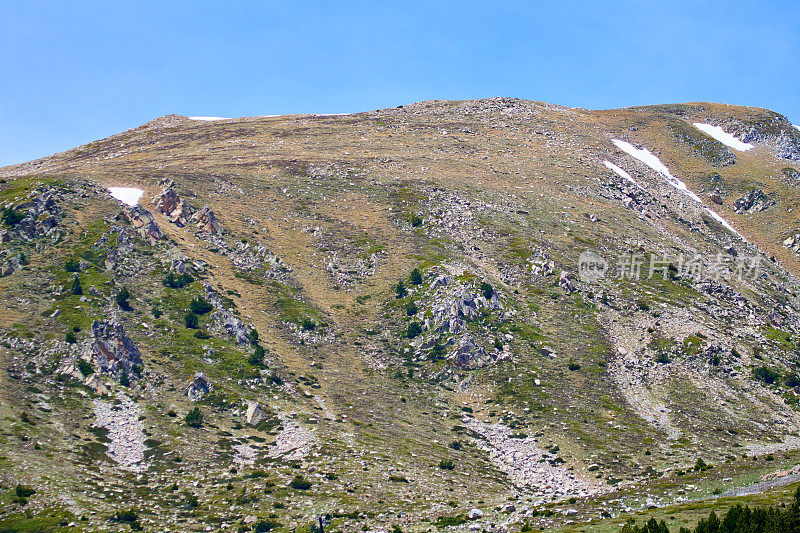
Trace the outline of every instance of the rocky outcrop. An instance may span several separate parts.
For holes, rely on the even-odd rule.
[[[458,346],[453,355],[453,364],[460,369],[468,370],[472,370],[484,367],[492,362],[492,358],[488,356],[484,348],[476,344],[474,340],[469,334],[460,339]]]
[[[212,288],[210,284],[203,282],[203,286],[206,294],[206,298],[213,306],[214,310],[211,316],[212,322],[211,329],[231,337],[235,340],[238,345],[247,345],[252,343],[251,336],[252,328],[247,325],[232,312],[225,307],[222,299],[216,291]]]
[[[182,227],[186,225],[192,213],[192,208],[174,191],[174,182],[171,180],[162,180],[159,184],[161,187],[159,194],[154,197],[152,201],[157,212],[164,214],[170,222]]]
[[[203,396],[211,391],[211,383],[205,378],[204,374],[200,372],[195,374],[192,380],[186,389],[188,398],[192,401],[196,401],[202,398]]]
[[[216,235],[222,235],[222,227],[215,215],[212,209],[208,206],[203,206],[200,210],[194,213],[191,217],[191,221],[195,223],[201,231],[207,232]]]
[[[91,363],[95,369],[107,374],[120,375],[123,371],[130,374],[133,365],[141,365],[142,361],[140,352],[133,342],[127,337],[121,324],[114,320],[101,322],[95,320],[91,326],[92,337],[85,342],[82,350],[81,357]]]
[[[750,213],[763,211],[776,204],[775,201],[764,194],[764,192],[758,189],[753,189],[744,196],[736,200],[733,205],[734,209],[737,213]]]
[[[141,205],[137,205],[125,211],[127,217],[133,227],[141,237],[147,240],[152,244],[163,237],[152,213],[145,209]]]
[[[446,300],[437,306],[433,312],[433,328],[430,320],[426,320],[426,329],[434,329],[438,331],[448,331],[453,334],[458,334],[464,330],[464,320],[468,321],[476,318],[481,310],[485,309],[490,310],[503,309],[495,292],[489,300],[482,294],[475,294],[465,289],[458,292],[453,298]],[[447,285],[448,278],[440,280],[436,279],[435,283]]]

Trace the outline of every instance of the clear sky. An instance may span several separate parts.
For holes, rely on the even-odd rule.
[[[771,108],[800,124],[800,2],[795,0],[711,1],[697,0],[399,1],[209,1],[195,0],[79,1],[0,0],[0,166],[47,155],[119,132],[167,113],[232,117],[270,114],[355,112],[431,99],[463,99],[510,96],[577,107],[598,108],[706,100]]]

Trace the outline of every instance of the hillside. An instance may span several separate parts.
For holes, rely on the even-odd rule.
[[[170,115],[102,140],[26,164],[0,168],[0,306],[0,528],[52,531],[300,531],[325,514],[326,531],[424,531],[440,528],[519,532],[523,527],[614,530],[634,511],[675,506],[799,471],[800,458],[798,277],[800,273],[800,131],[777,112],[705,102],[596,111],[507,98],[470,101],[433,101],[349,115],[302,115],[206,120]],[[109,187],[142,190],[135,208],[112,196]]]

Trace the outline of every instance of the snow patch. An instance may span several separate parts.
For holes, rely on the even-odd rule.
[[[210,121],[225,120],[229,120],[230,118],[225,117],[203,116],[191,116],[186,118],[197,121]]]
[[[702,123],[693,123],[693,126],[725,145],[739,151],[746,151],[751,149],[754,147],[752,144],[743,142],[732,135],[726,132],[720,127]]]
[[[109,187],[109,191],[111,196],[132,207],[138,204],[139,201],[143,194],[143,190],[137,188],[115,187]]]
[[[796,125],[792,125],[797,129],[800,130],[800,126]]]
[[[612,142],[620,149],[645,164],[652,169],[662,174],[668,183],[688,196],[698,203],[702,204],[701,200],[695,193],[688,189],[684,182],[679,179],[672,176],[668,169],[660,160],[660,159],[645,148],[638,149],[629,143],[616,139],[612,139]]]
[[[659,158],[645,148],[638,149],[629,143],[618,139],[612,139],[612,142],[620,149],[645,164],[652,169],[662,174],[666,181],[671,185],[702,206],[706,212],[721,224],[727,229],[740,237],[743,241],[747,242],[745,238],[729,224],[726,220],[713,210],[705,206],[699,196],[689,189],[683,181],[673,176]]]
[[[629,173],[612,163],[606,160],[604,161],[604,165],[615,173],[619,176],[629,181],[635,185],[640,189],[644,190],[644,188],[636,181],[631,177]]]

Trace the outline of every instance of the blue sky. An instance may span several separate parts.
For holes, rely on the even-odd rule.
[[[705,100],[771,108],[800,123],[800,1],[651,1],[647,0],[539,1],[279,1],[69,1],[0,1],[0,165],[22,162],[111,135],[165,114],[236,116],[313,112],[322,113],[354,112],[430,99],[462,99],[510,96],[579,107],[598,108]]]

